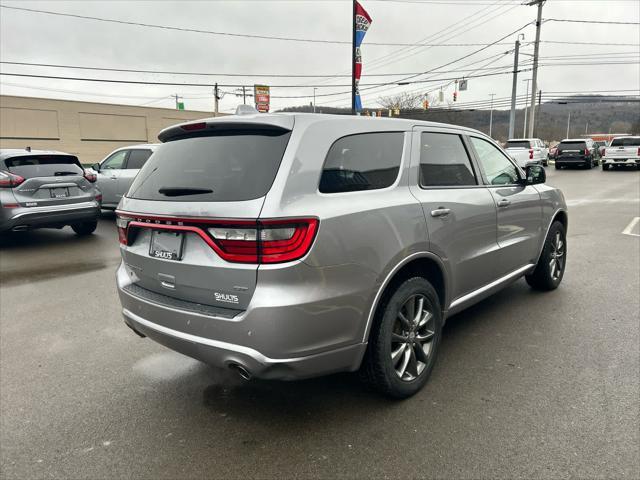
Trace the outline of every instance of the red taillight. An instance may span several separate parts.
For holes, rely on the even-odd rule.
[[[101,194],[96,194],[95,199],[97,202],[101,202],[103,198],[103,195]]]
[[[288,262],[302,258],[309,250],[317,232],[319,221],[314,218],[309,218],[254,220],[233,220],[225,221],[206,219],[155,217],[138,216],[131,214],[123,215],[118,213],[117,224],[120,242],[124,245],[128,245],[129,230],[133,228],[146,228],[196,233],[223,259],[231,263],[270,264]]]
[[[638,147],[637,156],[639,156],[640,158],[640,147]]]
[[[120,244],[124,245],[128,245],[128,225],[133,219],[129,217],[124,216],[117,214],[116,220],[116,224],[118,232],[119,240]]]
[[[531,161],[534,157],[534,151],[535,150],[531,149],[529,151],[529,158]]]
[[[88,170],[84,170],[84,172],[83,177],[88,181],[91,183],[95,183],[97,180],[97,175],[94,173],[89,172]]]
[[[18,186],[24,182],[25,178],[15,174],[5,171],[0,171],[0,188],[12,188]]]
[[[180,127],[182,128],[182,129],[186,131],[205,130],[207,125],[206,122],[200,122],[198,123],[187,124]]]
[[[590,152],[589,153],[589,149],[585,149],[584,154],[586,156],[588,156]]]
[[[604,157],[606,152],[606,148],[603,148],[602,151],[601,156]],[[639,151],[640,153],[640,149],[639,147]]]

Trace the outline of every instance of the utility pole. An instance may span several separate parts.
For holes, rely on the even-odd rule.
[[[493,108],[493,102],[495,94],[496,93],[492,93],[491,95],[490,93],[491,99],[490,116],[489,131],[489,135],[491,138],[492,132],[492,126]]]
[[[531,109],[529,123],[529,137],[533,137],[534,126],[535,122],[535,98],[537,90],[537,75],[538,69],[539,49],[542,18],[542,8],[545,0],[532,0],[526,5],[537,5],[536,36],[534,48],[533,70],[532,77]]]
[[[216,81],[214,88],[214,117],[217,117],[219,112],[219,100],[220,100],[218,88],[218,84]]]
[[[243,104],[247,105],[246,104],[246,87],[244,86],[242,87],[243,97]]]
[[[316,113],[316,92],[317,88],[315,86],[313,89],[313,113]]]
[[[527,115],[528,106],[529,90],[529,83],[532,79],[525,79],[522,81],[527,83],[525,99],[524,115],[523,132],[523,138],[526,138]]]
[[[512,91],[511,104],[509,125],[509,129],[508,138],[514,138],[515,128],[515,114],[516,104],[517,82],[517,77],[519,57],[519,51],[520,43],[519,36],[515,43],[514,56],[513,80],[512,85]]]
[[[571,114],[571,110],[569,110],[568,116],[567,127],[566,139],[570,138],[570,126]]]

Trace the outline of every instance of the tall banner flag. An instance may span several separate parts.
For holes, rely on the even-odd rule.
[[[352,106],[356,113],[362,111],[362,104],[359,91],[359,83],[362,71],[361,45],[366,34],[373,20],[358,1],[354,1],[354,17],[353,54],[353,102]]]

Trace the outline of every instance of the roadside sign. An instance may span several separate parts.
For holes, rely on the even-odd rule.
[[[256,108],[259,112],[264,113],[268,113],[270,106],[270,87],[265,85],[254,85],[254,95]]]

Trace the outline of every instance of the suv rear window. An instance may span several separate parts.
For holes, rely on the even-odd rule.
[[[586,142],[582,141],[571,141],[569,142],[562,142],[558,145],[558,149],[561,150],[583,150],[587,148]]]
[[[47,177],[71,175],[83,175],[84,171],[79,162],[78,158],[74,156],[68,155],[38,154],[40,155],[25,155],[8,158],[4,160],[6,166],[9,172],[20,176],[26,179],[40,177]]]
[[[522,148],[527,149],[531,148],[530,143],[529,141],[507,141],[505,148]]]
[[[319,191],[323,193],[333,193],[380,189],[391,186],[395,181],[398,175],[403,150],[404,132],[381,132],[378,133],[355,134],[338,139],[330,148],[327,155],[320,180]]]
[[[158,147],[137,175],[127,195],[132,198],[147,200],[167,200],[185,202],[203,201],[207,202],[240,201],[250,200],[262,197],[268,192],[275,178],[285,151],[291,132],[282,130],[265,131],[240,130],[218,132],[211,135],[179,139],[165,143]]]
[[[610,146],[613,147],[618,147],[623,146],[621,147],[634,146],[640,146],[640,137],[629,137],[627,138],[617,138],[613,140]]]

